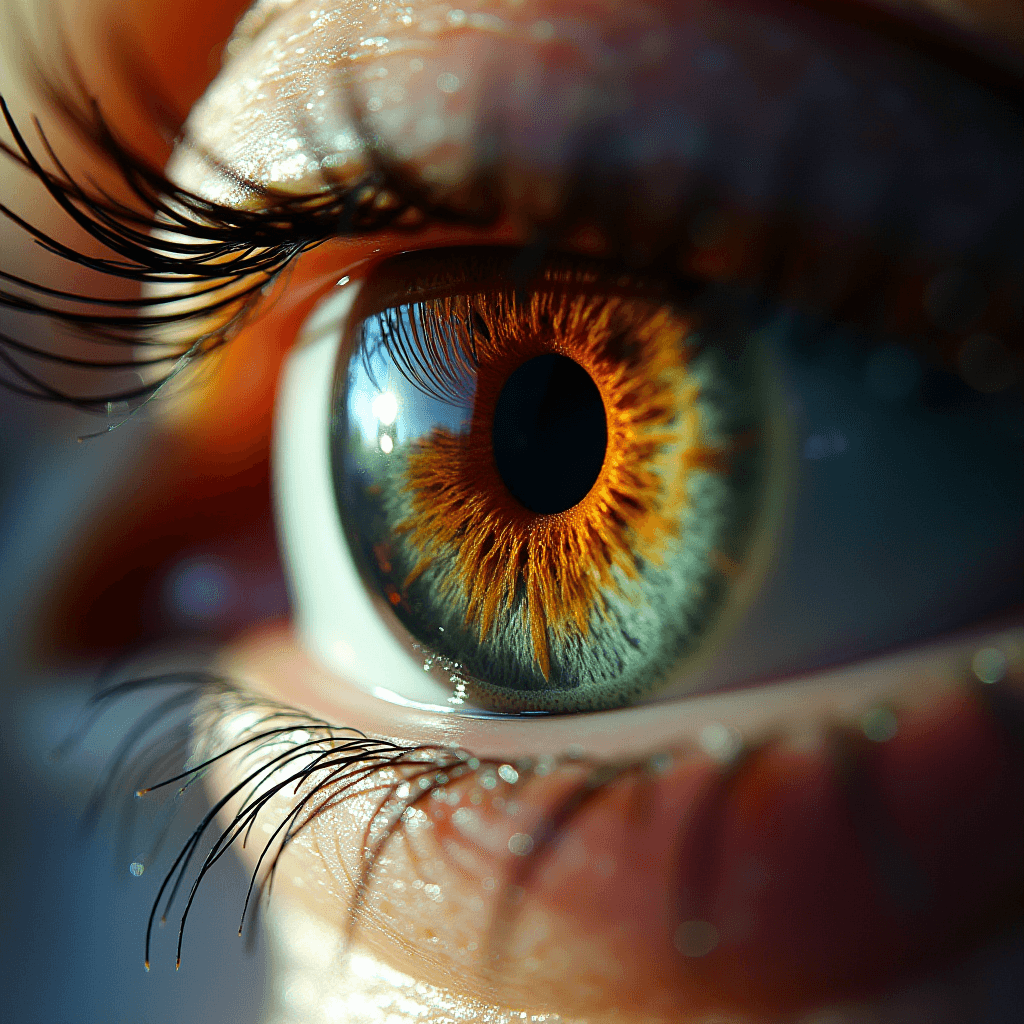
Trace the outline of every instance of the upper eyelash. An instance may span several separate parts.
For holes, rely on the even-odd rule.
[[[151,397],[191,361],[223,345],[256,311],[267,290],[300,254],[338,236],[355,237],[384,229],[415,230],[436,219],[465,221],[468,217],[432,205],[410,179],[391,166],[385,156],[375,149],[371,133],[364,134],[370,170],[355,184],[322,183],[324,187],[308,194],[288,195],[240,178],[227,168],[215,166],[260,199],[256,210],[239,209],[212,202],[176,185],[121,142],[94,101],[45,80],[45,90],[64,123],[112,168],[131,199],[121,201],[96,184],[84,185],[65,168],[36,117],[32,119],[50,170],[31,146],[1,95],[0,113],[13,138],[13,146],[0,141],[0,151],[40,181],[52,199],[81,228],[114,256],[100,258],[63,244],[0,203],[0,214],[54,255],[109,278],[129,280],[139,285],[198,283],[198,292],[123,299],[64,291],[0,270],[0,279],[16,290],[0,289],[0,307],[44,318],[82,333],[92,343],[156,348],[157,354],[124,360],[71,357],[0,332],[0,360],[12,374],[0,384],[17,393],[97,412],[116,402],[137,402]],[[97,394],[76,393],[51,383],[21,363],[19,356],[97,373],[170,364],[170,370],[132,389]],[[236,304],[240,307],[212,331],[174,344],[151,336],[160,327],[193,323]],[[210,300],[181,311],[172,308],[183,299],[211,295]]]
[[[198,284],[196,292],[124,299],[68,292],[1,271],[0,305],[23,315],[41,316],[78,335],[94,347],[86,356],[67,355],[0,332],[1,385],[20,394],[107,414],[114,403],[142,404],[195,360],[222,346],[260,310],[267,291],[300,255],[334,237],[356,237],[386,229],[415,231],[430,223],[493,224],[502,210],[485,160],[469,177],[470,204],[454,205],[406,170],[362,118],[359,104],[352,102],[349,111],[370,168],[354,185],[325,181],[316,191],[294,197],[246,180],[210,158],[211,165],[259,198],[257,209],[239,209],[212,202],[177,186],[123,144],[86,91],[72,63],[70,77],[77,90],[56,84],[36,67],[43,94],[74,133],[103,157],[131,198],[123,202],[95,184],[84,186],[67,171],[35,118],[42,151],[54,169],[48,169],[33,150],[0,96],[0,112],[16,144],[0,143],[0,149],[42,183],[56,204],[114,256],[98,258],[61,243],[0,204],[1,214],[50,252],[105,277],[142,284]],[[564,203],[545,224],[534,224],[516,270],[526,280],[550,251],[592,226],[602,234],[611,256],[629,251],[628,226],[614,211],[587,212],[600,197],[603,178],[590,174],[599,142],[582,125],[574,146]],[[890,258],[868,272],[855,258],[838,276],[822,306],[839,321],[851,320],[884,340],[899,267]],[[802,241],[780,209],[766,232],[762,266],[749,283],[758,294],[779,295],[789,273],[797,274],[791,284],[799,294]],[[30,368],[32,361],[93,375],[164,366],[136,386],[98,393],[71,389]],[[694,187],[673,238],[686,236],[686,223],[717,210],[715,191],[706,183]],[[954,347],[949,338],[925,330],[919,345],[936,345],[939,362],[949,363]],[[128,359],[109,359],[92,351],[108,344],[138,350]],[[192,335],[173,343],[156,333],[172,325],[188,326]],[[136,93],[152,107],[157,99],[135,75]],[[645,266],[663,266],[660,250],[647,255]],[[222,321],[212,328],[201,321],[222,309]],[[879,301],[864,301],[867,288]]]

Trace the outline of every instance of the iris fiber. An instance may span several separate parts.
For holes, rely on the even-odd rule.
[[[481,643],[487,639],[501,611],[512,613],[521,594],[525,597],[522,624],[528,628],[537,667],[547,680],[551,671],[549,633],[562,638],[570,629],[587,638],[592,617],[610,614],[603,592],[620,587],[613,567],[630,580],[637,576],[637,557],[658,563],[664,539],[678,531],[678,510],[685,501],[685,477],[692,467],[720,469],[724,455],[702,444],[693,385],[685,375],[687,325],[663,310],[643,318],[627,299],[536,293],[524,305],[511,293],[495,295],[476,305],[490,330],[477,341],[478,362],[476,399],[468,436],[437,430],[411,448],[406,474],[411,514],[396,525],[420,557],[405,581],[407,587],[439,560],[455,562],[440,589],[448,599],[465,601],[465,625],[475,627]],[[497,399],[517,361],[551,352],[567,353],[595,379],[608,409],[609,442],[599,479],[580,503],[560,514],[538,515],[511,499],[494,460],[491,435]],[[620,351],[623,330],[629,331],[632,358]],[[677,434],[672,425],[680,417],[682,430]]]
[[[383,595],[412,636],[457,664],[471,700],[499,710],[575,710],[627,704],[660,683],[682,655],[696,650],[715,622],[729,588],[721,567],[742,558],[748,524],[749,429],[753,417],[747,361],[707,348],[695,327],[695,319],[673,303],[557,262],[527,289],[490,276],[485,286],[453,276],[450,290],[366,315],[339,389],[347,430],[336,453],[336,483],[349,540],[371,588]],[[511,471],[506,434],[518,432],[538,450],[534,475],[527,459]],[[387,393],[400,410],[393,425],[369,424],[358,414]],[[367,452],[376,432],[387,429],[388,441]],[[551,391],[552,370],[562,375]]]

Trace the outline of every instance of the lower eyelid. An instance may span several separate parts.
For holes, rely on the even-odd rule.
[[[330,720],[354,724],[368,732],[422,742],[465,747],[482,756],[556,755],[585,741],[588,754],[618,760],[688,743],[698,744],[704,727],[722,725],[738,731],[748,744],[782,735],[798,739],[818,736],[826,722],[857,723],[865,712],[876,707],[900,708],[920,705],[950,690],[969,672],[972,652],[992,644],[1005,652],[1011,664],[1024,656],[1024,634],[1018,625],[1019,615],[1013,612],[1003,621],[965,631],[961,635],[835,670],[825,670],[787,681],[597,713],[490,720],[407,708],[383,701],[323,668],[305,653],[291,634],[271,630],[255,637],[237,665],[229,651],[224,664],[229,676],[239,670],[251,691],[310,710]]]
[[[425,949],[416,971],[443,985],[450,969],[483,987],[501,977],[500,990],[522,999],[545,990],[544,967],[554,947],[573,950],[569,958],[598,993],[607,963],[633,963],[634,998],[705,1000],[709,1009],[741,992],[756,1005],[801,1006],[824,983],[852,992],[877,985],[909,966],[899,959],[904,943],[930,957],[1012,909],[1004,897],[1018,887],[1022,840],[1012,812],[1024,785],[999,720],[957,683],[956,663],[967,665],[977,642],[873,670],[875,693],[870,694],[870,666],[848,686],[808,682],[789,694],[790,706],[819,705],[786,741],[767,729],[751,754],[729,762],[729,717],[752,702],[727,695],[660,710],[673,724],[660,738],[649,728],[623,732],[625,721],[643,722],[643,708],[575,719],[571,734],[562,722],[461,724],[427,715],[403,715],[333,681],[333,718],[377,733],[509,757],[506,770],[473,771],[425,796],[372,878],[362,936],[389,958]],[[345,918],[372,802],[344,801],[317,817],[284,876],[309,875],[301,891],[313,892],[315,912],[340,922]],[[608,752],[613,741],[647,753],[672,745],[674,757],[619,759],[574,819],[535,866],[528,855],[545,837],[553,809],[589,777],[594,762],[570,752],[570,765],[537,776],[525,749],[544,729],[553,726],[552,752],[564,751],[569,736]],[[323,710],[326,685],[283,635],[270,634],[238,650],[227,671],[248,679],[257,691]],[[503,938],[514,952],[489,979],[478,954],[496,935],[488,930],[507,882],[526,889],[514,926]],[[886,687],[910,705],[891,718],[881,697]],[[1020,650],[1020,630],[1010,630],[998,642]],[[862,944],[867,928],[889,937],[885,943]],[[770,706],[779,693],[760,691],[753,700]],[[317,878],[336,891],[338,900],[324,900]],[[899,677],[920,680],[917,688],[899,685]],[[1020,665],[1009,673],[1019,693]]]

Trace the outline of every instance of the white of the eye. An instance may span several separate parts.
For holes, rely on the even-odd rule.
[[[332,389],[345,326],[358,290],[358,282],[333,290],[310,314],[283,369],[276,405],[272,467],[278,528],[292,593],[298,635],[310,653],[332,672],[385,700],[405,706],[444,712],[460,711],[447,703],[448,692],[423,668],[424,662],[384,624],[390,609],[373,601],[360,577],[344,535],[332,481],[330,445]],[[390,397],[382,395],[377,417],[383,425],[392,411]]]

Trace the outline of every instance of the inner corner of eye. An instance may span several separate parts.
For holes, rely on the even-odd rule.
[[[628,286],[579,259],[551,258],[526,286],[516,279],[514,255],[493,251],[435,252],[427,259],[396,261],[365,282],[364,301],[334,375],[330,456],[335,496],[351,557],[390,627],[451,690],[448,702],[502,712],[595,710],[627,705],[664,686],[677,666],[705,649],[736,596],[768,485],[765,436],[771,411],[764,368],[754,351],[724,359],[704,312],[638,280]]]

